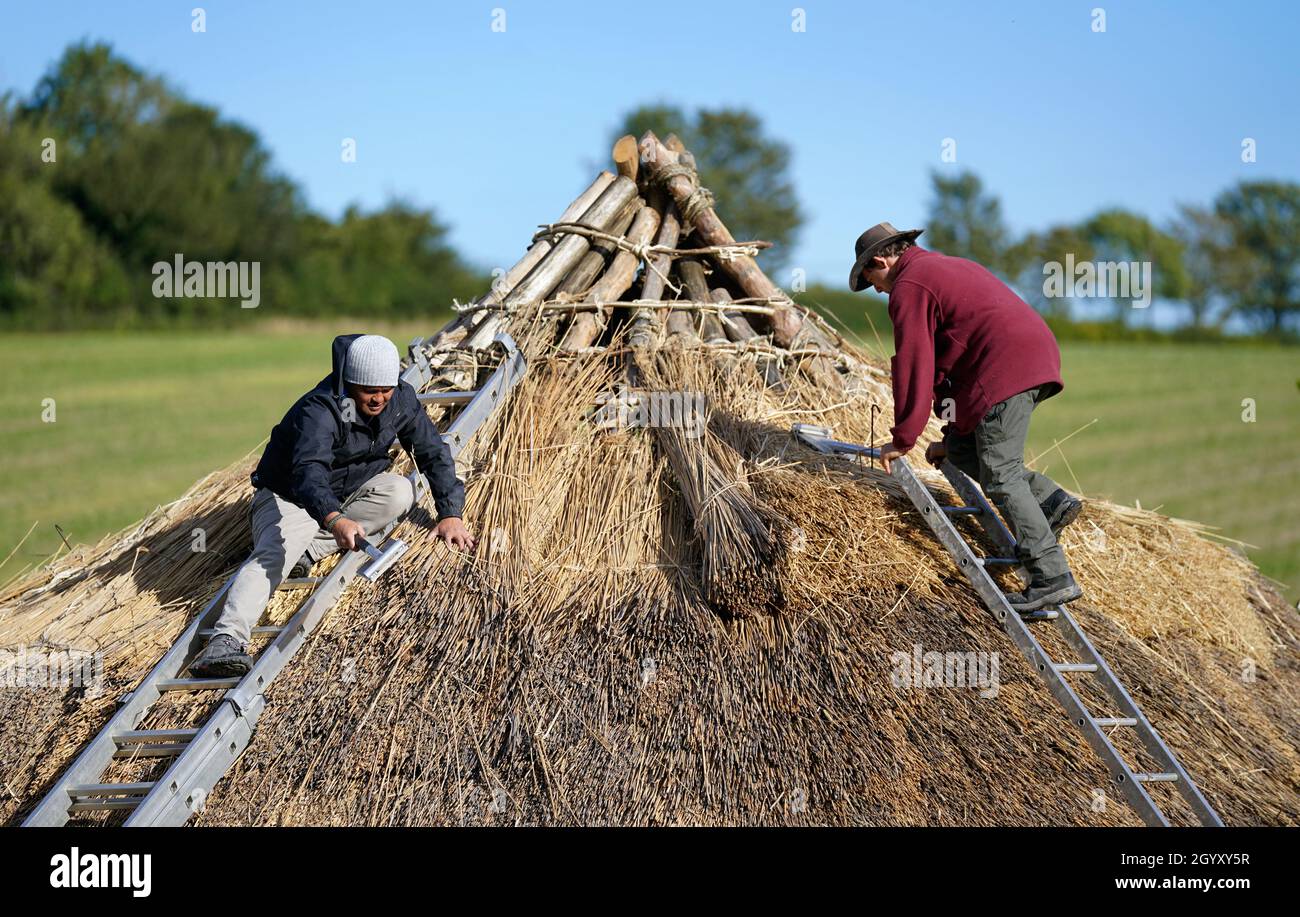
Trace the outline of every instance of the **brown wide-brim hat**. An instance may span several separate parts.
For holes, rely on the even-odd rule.
[[[900,231],[887,222],[882,222],[871,227],[859,236],[855,244],[856,260],[850,273],[849,288],[855,292],[860,291],[864,286],[861,275],[864,264],[873,257],[882,247],[899,240],[914,241],[924,231],[920,229]]]

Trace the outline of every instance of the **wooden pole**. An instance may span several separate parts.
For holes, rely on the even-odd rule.
[[[663,184],[682,213],[694,210],[693,226],[698,238],[707,245],[734,245],[736,240],[711,207],[697,203],[698,176],[693,174],[664,174],[669,166],[683,164],[683,154],[669,149],[652,132],[647,131],[640,140],[641,167],[649,177]],[[717,259],[719,266],[737,281],[746,296],[774,300],[774,312],[770,319],[774,342],[781,347],[792,348],[798,343],[807,346],[830,346],[821,331],[809,323],[805,330],[804,313],[763,272],[752,257],[744,254],[725,259]]]
[[[681,346],[689,346],[699,343],[700,337],[695,326],[694,316],[688,310],[669,310],[665,323],[668,339]],[[674,132],[665,137],[665,147],[677,156],[679,160],[689,156],[683,144]],[[664,255],[665,263],[664,272],[667,273],[668,268],[675,268],[673,275],[677,278],[678,286],[685,286],[685,281],[680,269],[681,261],[674,264],[671,256]],[[693,167],[695,162],[692,157],[688,164]]]
[[[605,268],[618,249],[612,241],[597,239],[592,242],[591,248],[577,265],[558,285],[552,295],[553,299],[564,299],[569,298],[575,300],[582,298],[596,278]],[[639,197],[631,200],[608,230],[610,235],[621,237],[626,234],[643,202]]]
[[[633,135],[629,134],[619,138],[613,146],[612,158],[617,168],[618,174],[634,181],[638,179],[639,154],[637,140]]]
[[[654,245],[675,248],[681,231],[675,205],[662,191],[659,196],[650,198],[661,216],[658,231]],[[644,275],[643,288],[639,299],[654,301],[662,300],[666,277],[671,267],[671,257],[665,254],[654,255],[648,262]],[[638,310],[634,315],[632,331],[628,341],[633,348],[649,346],[657,339],[661,326],[660,319],[654,310]]]
[[[743,312],[723,310],[728,321],[724,325],[727,334],[734,342],[743,343],[759,336]],[[757,354],[756,359],[756,367],[768,387],[783,391],[785,387],[780,375],[779,361],[768,354]],[[722,304],[732,302],[732,297],[727,289],[719,287],[711,291],[712,301]]]
[[[727,321],[722,325],[729,339],[736,342],[744,342],[759,335],[743,312],[723,310]],[[725,288],[719,287],[710,290],[710,299],[714,302],[721,304],[731,303],[732,295]]]
[[[700,337],[696,330],[694,311],[683,309],[671,309],[668,314],[665,322],[668,340],[679,346],[691,346],[699,343]],[[674,276],[678,279],[678,283],[684,285],[679,270],[681,261],[674,266]]]
[[[634,252],[620,248],[601,277],[592,288],[587,298],[591,302],[602,304],[618,301],[625,292],[632,286],[641,257]],[[633,246],[640,246],[650,241],[659,229],[661,221],[660,209],[645,203],[639,211],[627,233],[627,242]]]
[[[682,258],[677,261],[677,269],[693,301],[706,302],[711,301],[711,295],[706,278],[702,261],[696,257]],[[727,341],[727,336],[721,323],[715,315],[703,312],[700,317],[700,337],[706,342]]]
[[[576,314],[561,345],[563,349],[575,350],[589,346],[599,335],[612,311],[612,306],[606,304],[615,302],[632,286],[640,256],[620,247],[601,276],[586,294],[585,300],[595,304],[594,310]],[[628,243],[634,246],[642,245],[654,236],[660,222],[660,211],[643,201],[625,234]]]

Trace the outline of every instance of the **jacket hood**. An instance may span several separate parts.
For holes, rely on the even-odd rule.
[[[353,341],[364,335],[358,333],[353,334],[340,335],[335,338],[332,345],[332,367],[330,379],[332,392],[336,398],[342,398],[345,394],[345,385],[343,379],[343,374],[347,353]]]

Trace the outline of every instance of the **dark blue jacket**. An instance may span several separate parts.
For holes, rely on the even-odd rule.
[[[320,524],[368,479],[390,468],[389,450],[396,441],[414,458],[418,469],[425,475],[435,501],[438,519],[462,515],[465,489],[456,476],[452,455],[409,384],[401,380],[383,411],[375,418],[366,418],[348,398],[342,372],[348,348],[358,334],[336,336],[332,346],[332,372],[294,404],[271,433],[269,441],[251,479],[254,487],[265,487],[305,509]],[[355,420],[344,420],[345,403]]]

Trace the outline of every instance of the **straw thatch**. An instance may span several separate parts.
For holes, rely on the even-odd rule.
[[[762,336],[720,344],[674,332],[643,303],[593,313],[601,334],[589,347],[561,347],[573,314],[487,298],[428,344],[432,356],[454,349],[476,321],[500,320],[530,359],[530,373],[467,451],[467,519],[482,540],[474,556],[458,556],[428,539],[429,513],[419,508],[395,533],[413,546],[394,571],[372,587],[357,580],[270,690],[254,742],[194,820],[198,825],[765,824],[1138,824],[1118,795],[1099,802],[1106,771],[881,470],[810,452],[787,434],[792,422],[828,424],[845,440],[867,441],[871,404],[890,417],[887,365],[809,316],[803,342],[780,348]],[[1246,559],[1192,524],[1093,500],[1062,541],[1086,593],[1076,616],[1225,820],[1233,825],[1300,822],[1298,616]],[[247,551],[250,454],[127,531],[61,558],[0,593],[0,647],[76,647],[104,653],[104,692],[0,688],[0,818],[19,821]],[[611,392],[701,392],[707,406],[700,429],[622,427],[597,421]],[[897,655],[915,650],[998,655],[997,689],[896,685]],[[208,703],[169,695],[142,727],[197,725]],[[120,762],[107,779],[143,779],[162,773],[157,762]],[[278,594],[269,618],[285,621],[302,595]],[[1175,820],[1189,820],[1172,790],[1154,789]],[[207,552],[191,551],[193,529],[207,531]],[[649,329],[651,343],[628,347],[629,332]],[[938,474],[923,472],[936,491],[952,499]]]

